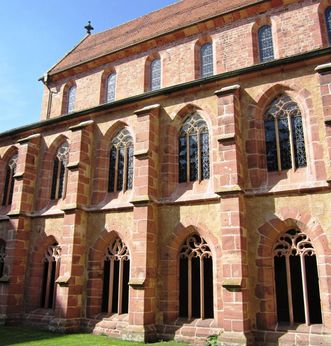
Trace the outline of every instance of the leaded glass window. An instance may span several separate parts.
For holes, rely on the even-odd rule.
[[[75,108],[76,92],[76,86],[72,86],[68,91],[67,106],[67,113],[69,113],[73,112]]]
[[[108,191],[111,192],[120,191],[124,191],[132,189],[133,183],[133,140],[128,130],[123,128],[113,139],[110,151],[109,174],[109,178]]]
[[[55,308],[56,288],[56,280],[59,275],[60,264],[61,254],[61,247],[56,243],[47,248],[44,256],[43,263],[44,264],[43,271],[42,289],[41,300],[41,308],[53,309]]]
[[[14,154],[9,160],[7,166],[6,172],[5,183],[3,192],[3,196],[2,205],[7,206],[7,205],[11,205],[13,196],[14,188],[14,183],[15,181],[14,176],[16,171],[18,154]]]
[[[4,268],[6,253],[6,242],[4,240],[0,239],[0,279],[4,274]]]
[[[125,243],[120,238],[116,238],[107,248],[105,253],[104,262],[103,288],[102,303],[102,312],[122,314],[128,312],[129,292],[130,262],[130,256],[129,251]]]
[[[308,325],[316,323],[322,323],[320,299],[317,264],[315,250],[310,240],[307,235],[295,229],[291,229],[280,236],[273,249],[274,255],[274,263],[277,307],[277,316],[279,322],[289,322],[290,324],[299,323],[305,323]]]
[[[331,7],[328,7],[325,11],[325,19],[327,31],[328,37],[328,41],[330,45],[331,43]]]
[[[294,102],[288,95],[282,95],[270,104],[265,114],[265,118],[264,122],[265,128],[266,153],[267,159],[267,166],[269,171],[279,171],[294,168],[303,167],[307,166],[305,147],[304,135],[301,112],[296,102]]]
[[[200,52],[201,70],[201,77],[207,77],[213,75],[213,51],[212,44],[210,43],[205,43],[201,48]]]
[[[153,60],[150,65],[150,90],[156,90],[160,89],[161,85],[161,62],[160,58],[157,58]]]
[[[180,295],[179,299],[180,305],[180,316],[190,318],[213,318],[213,264],[211,251],[205,240],[197,234],[195,234],[188,237],[180,250]]]
[[[67,173],[67,167],[69,156],[69,146],[68,142],[64,142],[58,149],[54,159],[53,173],[52,180],[51,199],[58,199],[64,197],[65,187],[66,187]]]
[[[260,28],[258,32],[259,49],[260,57],[260,62],[265,62],[270,61],[274,59],[274,50],[273,45],[272,30],[270,25],[265,25]]]
[[[205,122],[200,116],[199,114],[195,113],[186,120],[181,130],[179,140],[179,182],[184,182],[209,179],[210,175],[209,150],[209,136],[207,124]]]
[[[113,73],[109,75],[107,79],[107,88],[106,101],[109,102],[113,102],[115,99],[116,78],[116,74],[114,73]]]

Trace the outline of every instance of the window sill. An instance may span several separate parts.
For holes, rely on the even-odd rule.
[[[174,323],[175,325],[184,326],[204,327],[215,327],[215,319],[213,318],[209,318],[205,319],[197,318],[188,319],[183,317],[179,317]]]

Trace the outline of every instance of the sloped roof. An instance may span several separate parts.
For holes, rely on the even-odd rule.
[[[183,0],[123,24],[100,33],[90,35],[78,45],[53,67],[49,72],[52,74],[70,67],[134,44],[163,34],[170,31],[178,29],[213,16],[231,11],[241,7],[260,2],[256,0]]]

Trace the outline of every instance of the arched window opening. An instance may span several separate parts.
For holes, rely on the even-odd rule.
[[[180,294],[179,298],[180,304],[180,309],[179,313],[181,317],[194,318],[213,318],[213,264],[211,252],[209,247],[205,240],[196,234],[188,237],[180,251]]]
[[[41,297],[41,308],[51,309],[55,309],[56,287],[56,279],[58,278],[60,266],[61,250],[60,246],[56,243],[47,248],[43,261],[44,264],[43,269],[42,292]]]
[[[201,47],[200,52],[200,58],[201,66],[200,73],[202,78],[207,77],[213,75],[213,51],[212,44],[210,43],[206,43]]]
[[[6,242],[4,240],[0,239],[0,279],[4,274],[4,269],[6,253]]]
[[[181,130],[179,140],[179,182],[198,181],[209,179],[210,175],[209,150],[209,136],[207,124],[196,112],[186,120]]]
[[[157,58],[153,60],[150,65],[150,89],[151,91],[160,89],[161,85],[161,59],[159,58]]]
[[[102,305],[102,312],[123,314],[124,313],[128,313],[129,291],[130,261],[130,255],[127,246],[117,237],[107,248],[104,259],[104,267]]]
[[[325,13],[325,20],[328,37],[328,41],[330,45],[331,43],[331,7],[327,7],[329,8],[326,8]]]
[[[307,165],[305,147],[304,135],[301,112],[296,102],[294,102],[288,95],[283,95],[273,101],[266,111],[264,123],[265,129],[266,152],[267,160],[267,167],[269,171],[279,171],[294,168],[304,167]]]
[[[13,196],[14,188],[14,183],[15,181],[14,176],[16,171],[18,154],[16,154],[12,156],[8,162],[6,172],[5,182],[3,196],[2,205],[7,206],[7,205],[11,205]]]
[[[64,193],[66,184],[67,176],[67,167],[69,156],[69,146],[68,142],[64,142],[57,151],[54,161],[52,181],[51,199],[58,199],[64,197]]]
[[[278,322],[286,322],[291,324],[298,323],[305,323],[308,325],[322,322],[320,298],[316,255],[310,239],[303,233],[295,229],[291,229],[284,234],[280,236],[274,247],[274,263]]]
[[[68,90],[67,103],[67,113],[71,113],[74,112],[75,107],[76,95],[76,89],[77,89],[75,85],[69,88],[71,89]]]
[[[108,76],[107,80],[106,91],[107,89],[106,98],[106,102],[113,102],[115,99],[116,81],[116,73],[113,73]]]
[[[124,191],[132,189],[133,183],[133,140],[128,130],[127,129],[123,129],[113,138],[110,153],[109,179],[108,190],[109,192]]]
[[[274,50],[273,46],[272,29],[270,25],[264,25],[259,29],[258,34],[259,50],[260,58],[260,62],[265,62],[270,61],[274,59]]]

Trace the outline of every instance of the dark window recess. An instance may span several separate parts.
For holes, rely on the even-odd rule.
[[[327,32],[328,36],[328,41],[330,45],[331,43],[331,7],[328,7],[325,11],[325,19]]]
[[[259,49],[260,57],[260,62],[265,62],[270,61],[274,59],[274,52],[272,34],[272,30],[270,25],[265,25],[260,28],[258,32]]]
[[[181,130],[178,147],[178,164],[179,182],[198,181],[206,179],[209,179],[210,175],[209,146],[209,135],[207,126],[204,120],[196,113],[189,117],[184,123]]]
[[[205,43],[201,48],[200,52],[201,68],[201,77],[207,77],[213,75],[213,51],[212,44],[210,43]]]

